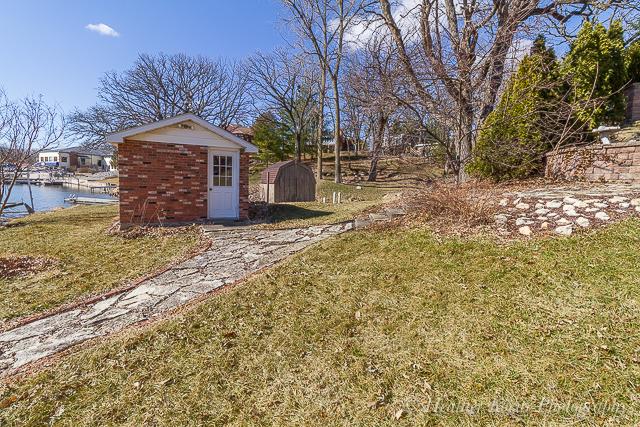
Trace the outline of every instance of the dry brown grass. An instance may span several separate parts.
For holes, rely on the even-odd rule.
[[[14,319],[43,312],[121,287],[185,256],[200,247],[201,238],[189,229],[167,229],[175,234],[163,235],[164,231],[157,229],[152,232],[136,236],[110,235],[107,231],[117,215],[117,206],[81,206],[52,212],[35,214],[12,222],[10,227],[0,229],[0,258],[30,257],[54,259],[55,263],[47,268],[36,269],[25,275],[11,277],[0,274],[0,329]]]
[[[486,182],[478,182],[474,181],[460,185],[450,184],[435,184],[427,190],[414,193],[411,197],[405,200],[406,209],[409,213],[405,219],[409,224],[428,223],[441,232],[452,232],[456,234],[477,230],[492,225],[495,221],[494,216],[498,209],[498,202],[503,189]]]
[[[502,244],[480,239],[438,238],[425,229],[353,232],[321,243],[273,269],[212,298],[196,308],[145,330],[135,330],[85,349],[32,376],[0,386],[0,425],[243,426],[247,425],[338,426],[571,426],[638,425],[640,406],[638,399],[640,300],[637,254],[640,249],[640,220],[630,220],[589,235]]]
[[[160,238],[174,236],[184,235],[188,234],[196,236],[203,240],[204,238],[202,229],[199,225],[177,226],[133,226],[125,229],[121,229],[119,221],[114,221],[111,227],[106,232],[107,235],[128,239],[151,238]]]

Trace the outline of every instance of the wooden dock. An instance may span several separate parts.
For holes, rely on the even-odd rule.
[[[92,198],[94,197],[82,197],[72,196],[63,200],[66,202],[75,204],[96,205],[104,205],[117,204],[119,201],[116,199]]]

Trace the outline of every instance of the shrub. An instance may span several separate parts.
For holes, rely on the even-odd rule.
[[[408,215],[408,221],[415,220],[420,222],[427,221],[441,230],[452,229],[458,230],[490,225],[495,222],[495,215],[498,209],[497,201],[497,194],[499,190],[495,187],[482,182],[470,181],[460,185],[444,184],[435,184],[425,191],[415,192],[410,202],[412,214]]]
[[[632,82],[636,82],[640,83],[640,41],[636,41],[627,48],[626,52],[627,74],[628,79]]]
[[[580,109],[577,116],[592,128],[600,125],[617,124],[624,120],[626,107],[626,100],[621,90],[627,82],[627,66],[625,60],[624,42],[622,24],[618,21],[614,21],[608,30],[601,24],[584,23],[572,45],[563,65],[563,72],[573,81],[574,91],[574,103],[586,103],[589,99],[602,98],[606,101]]]
[[[474,160],[468,165],[468,171],[472,174],[484,177],[491,177],[498,180],[518,178],[523,178],[540,172],[543,163],[542,156],[549,149],[552,136],[548,134],[544,120],[546,110],[552,109],[556,98],[557,74],[557,62],[553,50],[547,48],[543,38],[539,37],[535,42],[530,55],[523,59],[516,73],[509,82],[497,106],[484,122],[480,131],[474,152]]]

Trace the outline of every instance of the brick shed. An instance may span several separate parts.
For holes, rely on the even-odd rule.
[[[215,219],[246,219],[248,214],[248,193],[249,155],[258,151],[256,147],[243,139],[192,114],[185,114],[109,135],[106,141],[117,146],[120,194],[120,221],[123,226],[134,224],[168,224],[202,222]]]

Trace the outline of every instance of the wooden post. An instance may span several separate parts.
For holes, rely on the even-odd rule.
[[[33,211],[35,211],[35,207],[34,205],[32,192],[30,176],[30,172],[28,170],[27,175],[28,186],[30,198],[30,206]]]
[[[266,182],[267,180],[266,186],[267,184],[266,191],[266,203],[269,204],[270,202],[270,171],[267,171],[267,177]]]

